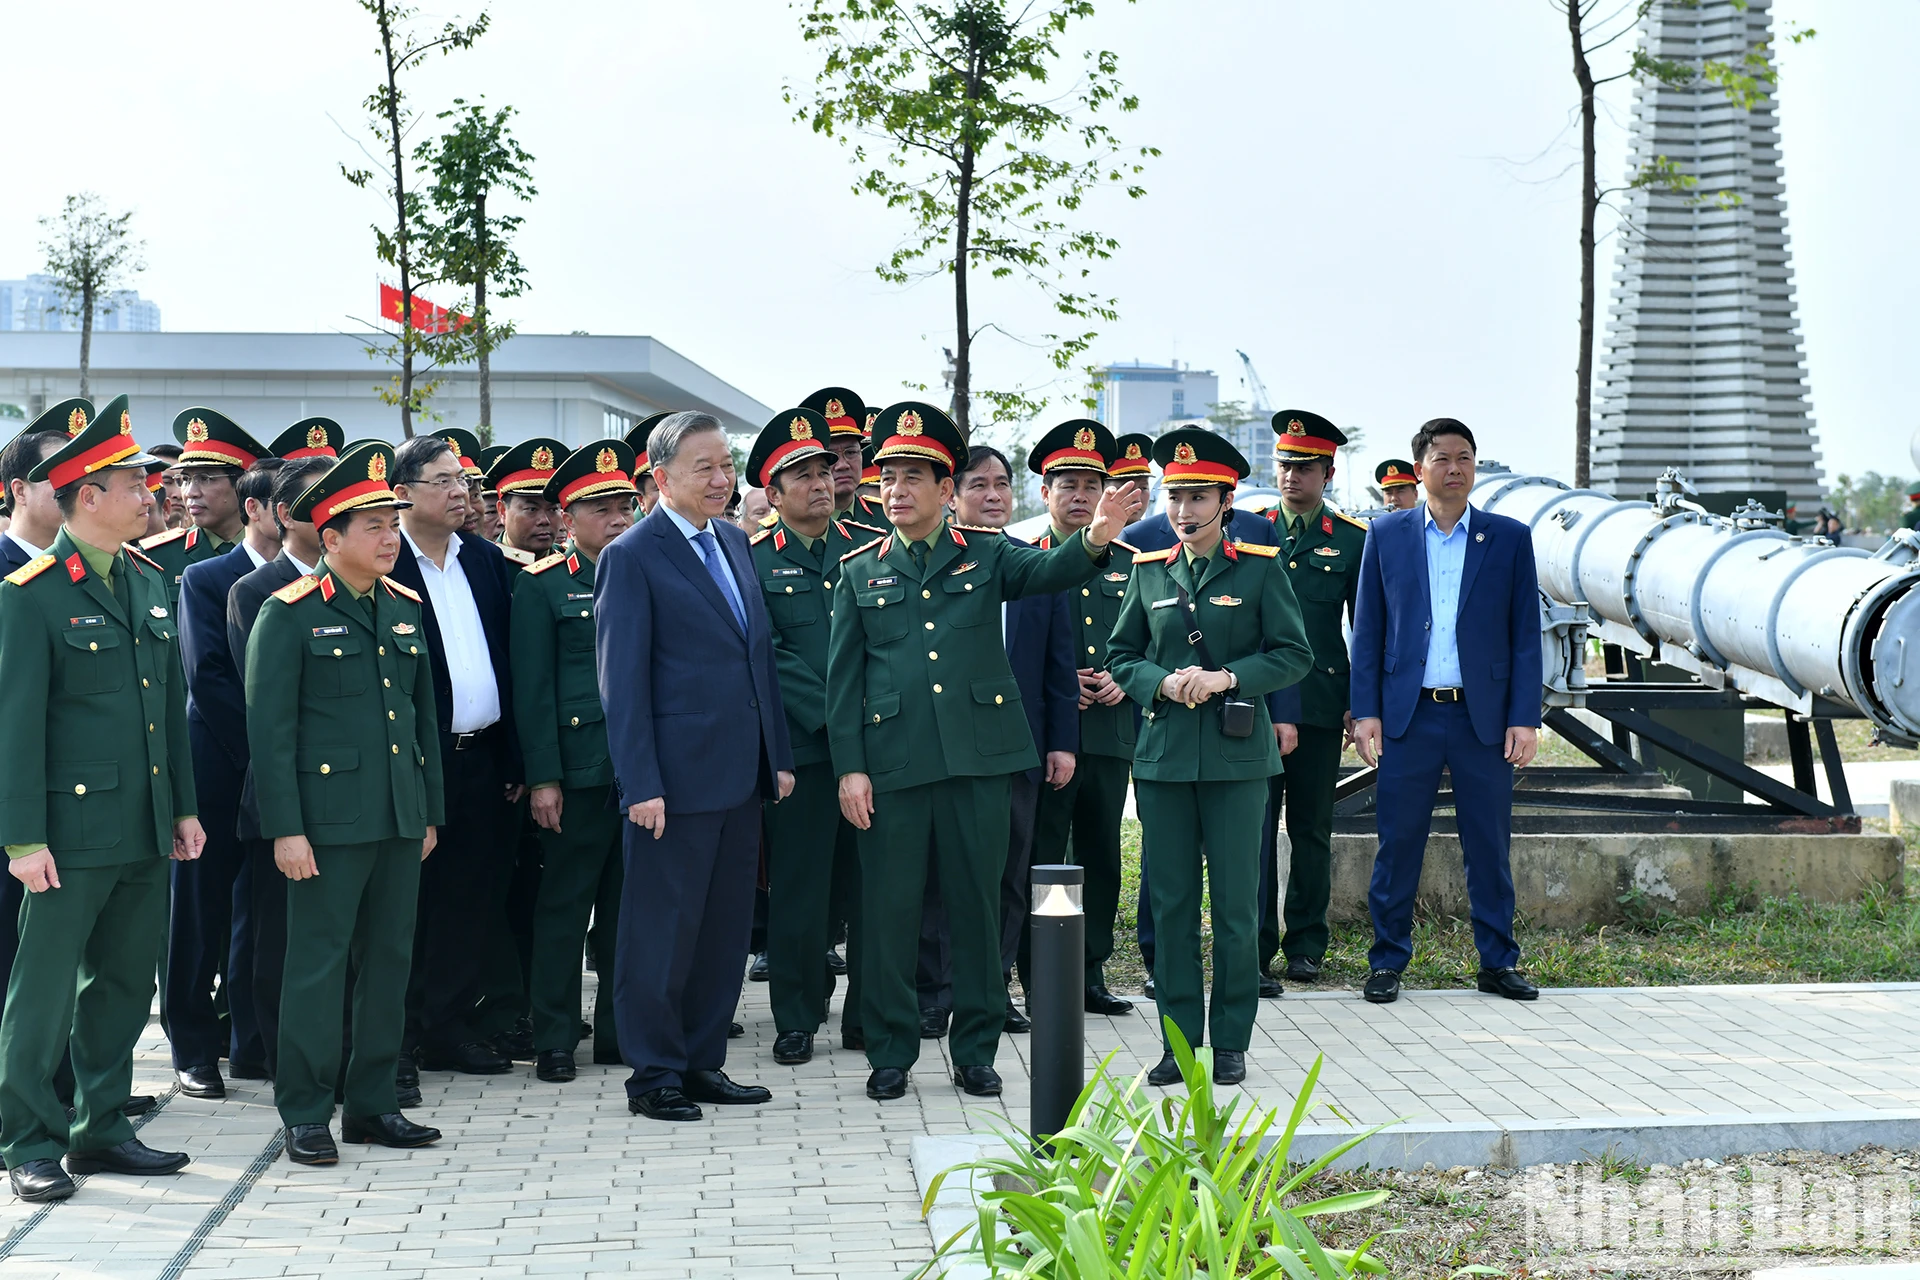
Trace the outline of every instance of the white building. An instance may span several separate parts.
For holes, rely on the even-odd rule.
[[[1170,423],[1204,419],[1219,398],[1218,379],[1212,370],[1194,370],[1177,362],[1167,365],[1151,365],[1136,361],[1111,363],[1100,370],[1094,416],[1116,434],[1143,432],[1157,435]]]
[[[49,276],[34,274],[23,279],[0,280],[0,331],[80,331],[79,321],[64,312],[62,295]],[[162,328],[158,304],[141,298],[135,290],[120,290],[96,299],[94,310],[94,332],[158,332]]]

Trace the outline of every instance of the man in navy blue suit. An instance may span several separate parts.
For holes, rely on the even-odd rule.
[[[271,490],[282,459],[262,456],[231,485],[245,531],[226,553],[189,565],[181,579],[178,606],[182,658],[186,669],[188,728],[206,843],[201,859],[173,865],[170,931],[162,1013],[180,1089],[190,1097],[217,1098],[226,1096],[218,1060],[227,1055],[236,1077],[260,1079],[267,1075],[267,1052],[259,1029],[252,987],[251,877],[246,875],[245,847],[237,834],[238,809],[249,758],[243,677],[230,648],[226,629],[228,597],[234,583],[279,556],[280,536],[271,508]],[[215,974],[221,974],[230,1021],[223,1026],[214,1002]]]
[[[663,419],[648,438],[648,456],[661,499],[652,514],[606,547],[597,565],[594,593],[599,677],[619,807],[625,812],[625,873],[613,975],[619,1046],[633,1073],[626,1084],[630,1111],[660,1121],[700,1119],[700,1104],[758,1104],[771,1099],[768,1089],[734,1083],[723,1071],[730,1023],[742,985],[759,851],[762,796],[779,802],[792,790],[794,765],[775,668],[771,626],[745,532],[723,518],[736,481],[730,446],[717,418],[686,411]]]
[[[1377,764],[1378,853],[1368,893],[1375,934],[1364,998],[1379,1004],[1398,999],[1401,972],[1410,960],[1413,907],[1442,770],[1450,775],[1480,969],[1477,989],[1511,999],[1534,1000],[1539,993],[1516,968],[1520,953],[1513,937],[1514,894],[1509,863],[1513,770],[1530,762],[1537,750],[1542,662],[1535,563],[1528,526],[1470,506],[1477,450],[1471,430],[1453,418],[1425,422],[1413,438],[1412,458],[1427,499],[1422,505],[1376,518],[1366,540],[1353,627],[1352,696],[1356,746],[1368,764]]]

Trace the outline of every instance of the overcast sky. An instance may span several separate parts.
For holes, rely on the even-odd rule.
[[[1141,110],[1113,122],[1127,142],[1159,146],[1143,200],[1097,199],[1086,216],[1123,243],[1096,281],[1123,312],[1094,348],[1099,359],[1181,360],[1219,372],[1223,397],[1246,399],[1235,348],[1249,352],[1278,405],[1310,408],[1369,433],[1361,462],[1400,451],[1419,420],[1449,413],[1475,426],[1485,454],[1528,468],[1570,475],[1577,295],[1577,176],[1571,76],[1563,22],[1545,0],[1329,4],[1281,0],[1109,0],[1069,43],[1113,48]],[[951,292],[944,279],[900,290],[873,277],[901,227],[873,198],[853,195],[847,153],[792,121],[782,86],[809,87],[818,58],[781,0],[494,0],[494,29],[474,50],[432,62],[409,90],[428,115],[458,95],[515,105],[540,189],[520,246],[534,289],[509,307],[524,331],[651,334],[776,408],[827,382],[848,384],[876,403],[903,397],[902,382],[939,381],[940,347],[951,343]],[[136,281],[172,330],[338,330],[374,313],[378,275],[369,225],[382,210],[338,175],[368,137],[360,104],[379,74],[372,24],[352,1],[5,4],[0,24],[7,60],[6,194],[0,198],[0,278],[38,268],[39,217],[79,189],[135,209],[150,268]],[[1903,87],[1920,29],[1913,0],[1778,0],[1775,19],[1817,26],[1817,40],[1784,50],[1781,94],[1791,242],[1815,416],[1827,472],[1908,471],[1920,279],[1912,238],[1920,98]],[[1029,349],[992,337],[975,349],[978,380],[997,387],[1044,381],[1048,371]],[[988,288],[975,311],[1028,338],[1050,323],[1028,294]],[[1603,135],[1603,180],[1622,173],[1626,93]],[[475,13],[432,0],[428,21]]]

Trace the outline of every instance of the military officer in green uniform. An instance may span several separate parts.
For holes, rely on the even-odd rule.
[[[593,1017],[594,1062],[620,1064],[612,994],[622,869],[621,819],[608,794],[613,780],[604,715],[597,684],[593,590],[596,561],[604,547],[632,525],[635,494],[633,450],[622,441],[608,441],[571,453],[550,478],[541,493],[559,508],[568,538],[558,550],[520,572],[514,583],[511,636],[516,726],[530,784],[529,805],[543,854],[532,924],[530,999],[537,1076],[549,1082],[575,1080],[574,1050],[580,1038],[581,956],[592,917],[594,966],[600,977]]]
[[[329,1129],[337,1089],[344,1073],[343,1141],[417,1147],[439,1140],[439,1131],[411,1123],[399,1111],[396,1084],[422,859],[431,854],[443,813],[440,745],[420,597],[386,575],[401,552],[400,501],[387,484],[393,450],[380,442],[356,444],[290,507],[290,516],[318,528],[324,555],[313,571],[275,592],[264,602],[249,639],[245,679],[249,736],[261,835],[273,842],[275,864],[287,878],[287,940],[274,1093],[291,1161],[327,1165],[339,1157]],[[342,1010],[350,961],[354,971],[351,1053],[342,1070]]]
[[[1104,492],[1088,527],[1051,550],[1012,546],[996,531],[950,525],[944,517],[967,443],[942,410],[905,401],[881,411],[873,430],[891,532],[841,559],[835,585],[827,686],[827,729],[842,813],[861,833],[863,1026],[871,1072],[866,1091],[875,1099],[900,1098],[920,1048],[920,1017],[915,983],[919,924],[929,859],[935,859],[949,917],[954,1010],[951,1035],[956,1084],[975,1096],[997,1096],[1002,1084],[992,1065],[1007,1006],[1001,970],[999,891],[1009,840],[1009,774],[1037,767],[1039,761],[1001,637],[1001,604],[1008,599],[1078,588],[1109,562],[1108,545],[1144,501],[1132,486]]]
[[[492,463],[485,476],[487,486],[497,492],[500,504],[501,533],[499,544],[512,574],[547,556],[552,550],[557,511],[543,494],[561,462],[570,455],[567,446],[555,439],[536,437],[511,446]]]
[[[825,443],[835,460],[833,471],[833,517],[884,524],[884,517],[875,494],[864,494],[861,489],[867,465],[868,426],[873,416],[856,393],[844,387],[827,387],[814,392],[799,402],[801,407],[821,415],[829,425],[830,435]]]
[[[1303,410],[1281,410],[1272,420],[1282,500],[1272,514],[1288,574],[1313,653],[1313,667],[1300,683],[1281,692],[1278,728],[1287,771],[1273,780],[1272,816],[1277,820],[1283,804],[1291,850],[1284,909],[1286,977],[1295,982],[1315,982],[1328,944],[1326,916],[1329,895],[1333,802],[1340,758],[1350,726],[1348,687],[1349,656],[1342,621],[1350,622],[1357,595],[1358,571],[1366,536],[1366,525],[1326,505],[1325,490],[1334,473],[1336,448],[1347,443],[1344,433],[1326,418]],[[1260,961],[1265,973],[1282,947],[1275,868],[1270,858],[1262,867]]]
[[[771,1004],[776,1026],[775,1061],[785,1064],[804,1063],[812,1057],[814,1034],[826,1020],[833,981],[826,962],[836,908],[850,915],[847,960],[849,987],[843,1010],[843,1044],[862,1048],[858,845],[855,830],[840,813],[827,732],[827,682],[833,598],[842,558],[884,531],[836,518],[837,477],[845,463],[828,444],[844,438],[845,429],[813,409],[797,408],[776,414],[757,437],[746,470],[774,506],[773,523],[750,538],[756,571],[772,623],[775,660],[794,758],[796,786],[786,801],[765,806],[768,882],[767,949]]]
[[[1085,1011],[1110,1016],[1131,1012],[1132,1003],[1107,991],[1102,968],[1113,951],[1113,932],[1121,888],[1121,827],[1135,742],[1135,709],[1106,668],[1108,645],[1130,573],[1133,548],[1117,540],[1110,563],[1090,582],[1070,591],[1080,689],[1080,734],[1076,768],[1065,788],[1041,790],[1032,859],[1035,865],[1071,861],[1085,868],[1086,962]],[[1061,423],[1043,436],[1029,452],[1029,468],[1042,476],[1042,497],[1049,510],[1050,528],[1037,544],[1044,549],[1057,545],[1089,524],[1102,491],[1111,483],[1107,468],[1121,457],[1114,435],[1102,424],[1088,418]]]
[[[638,493],[639,514],[643,516],[651,513],[659,500],[659,492],[651,470],[651,462],[647,450],[647,443],[653,429],[674,411],[654,413],[639,421],[623,438],[635,454],[635,468],[634,477]]]
[[[245,526],[244,511],[235,485],[241,474],[261,457],[270,456],[267,449],[225,415],[205,407],[193,407],[178,413],[172,427],[183,452],[169,469],[181,475],[183,491],[192,525],[141,539],[139,548],[163,568],[173,601],[177,601],[181,578],[188,566],[225,553],[242,537]],[[126,416],[125,396],[111,403],[102,417]]]
[[[1418,480],[1411,463],[1403,459],[1389,458],[1377,465],[1375,472],[1376,487],[1380,490],[1385,506],[1389,510],[1409,509],[1420,502]]]
[[[202,847],[186,722],[184,680],[169,582],[152,562],[124,544],[145,528],[154,499],[145,484],[149,457],[135,444],[128,415],[121,409],[100,416],[30,470],[29,483],[50,483],[64,521],[49,550],[13,571],[0,586],[0,722],[6,726],[6,765],[0,772],[0,837],[12,874],[28,891],[18,917],[18,944],[0,1025],[0,1148],[15,1194],[28,1201],[61,1200],[75,1191],[69,1173],[166,1174],[189,1163],[185,1153],[152,1151],[137,1139],[121,1108],[130,1098],[133,1048],[147,1021],[168,921],[168,858],[195,859]],[[54,1074],[70,1045],[75,1085],[72,1116],[55,1092]]]
[[[1152,908],[1156,934],[1155,981],[1159,1009],[1194,1047],[1211,1039],[1216,1083],[1239,1083],[1259,998],[1257,934],[1260,829],[1267,802],[1267,779],[1283,770],[1279,749],[1263,695],[1293,684],[1307,672],[1313,657],[1278,548],[1224,540],[1221,517],[1251,466],[1231,443],[1209,431],[1188,426],[1163,434],[1151,451],[1170,495],[1167,514],[1180,543],[1164,551],[1138,553],[1109,651],[1108,668],[1128,695],[1145,709],[1133,765],[1136,802],[1150,859]],[[1203,862],[1211,903],[1214,965],[1210,1014],[1203,997],[1200,925]],[[1149,1075],[1161,1086],[1180,1079],[1171,1049]]]

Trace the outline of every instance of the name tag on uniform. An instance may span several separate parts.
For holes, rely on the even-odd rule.
[[[349,633],[349,627],[342,625],[312,628],[312,635],[317,638],[345,635]]]
[[[593,595],[592,591],[582,593],[569,593],[565,596],[568,601],[574,601],[591,599]]]
[[[1228,607],[1237,606],[1243,602],[1240,598],[1223,595],[1209,598],[1208,601],[1211,605]]]
[[[83,627],[104,626],[106,622],[105,616],[96,615],[81,617],[73,617],[69,619],[69,627]]]
[[[397,635],[408,636],[415,634],[416,628],[413,624],[405,623],[395,623],[392,628],[393,633]]]
[[[796,567],[785,567],[771,569],[771,575],[775,577],[781,577],[804,576],[804,570]]]
[[[866,585],[870,588],[897,585],[900,580],[897,576],[886,576],[888,577],[869,579]]]
[[[1158,609],[1176,606],[1179,602],[1177,596],[1154,601],[1150,603],[1150,609]]]

